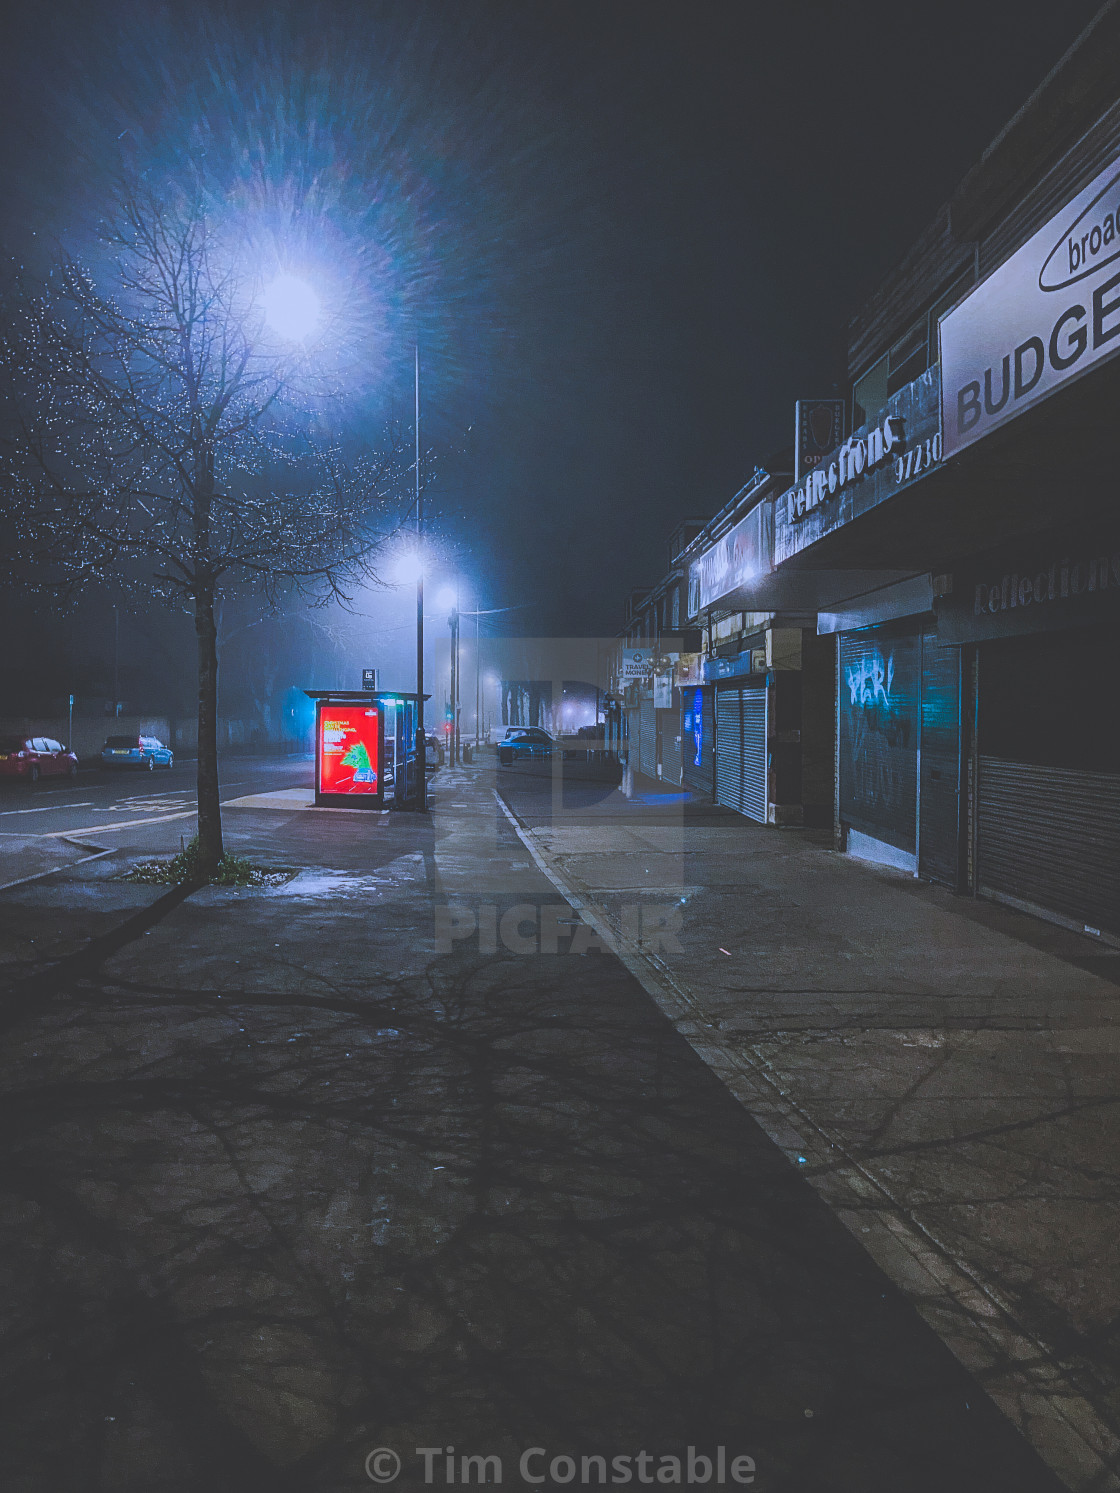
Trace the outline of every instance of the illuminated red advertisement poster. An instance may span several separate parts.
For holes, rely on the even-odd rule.
[[[319,723],[319,778],[318,791],[322,794],[378,794],[380,789],[379,709],[375,706],[325,703],[321,708]]]

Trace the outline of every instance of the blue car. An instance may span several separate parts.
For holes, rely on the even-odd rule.
[[[524,728],[507,729],[506,736],[498,747],[498,757],[500,765],[509,766],[521,761],[550,759],[555,751],[555,742],[548,732],[540,728]]]
[[[157,765],[170,769],[173,765],[174,758],[172,750],[155,737],[132,735],[114,735],[108,737],[100,755],[101,766],[115,768],[134,768],[153,771]]]

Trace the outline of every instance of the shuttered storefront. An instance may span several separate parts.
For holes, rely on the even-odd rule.
[[[976,803],[976,888],[980,894],[1017,901],[1089,930],[1120,939],[1120,745],[1115,728],[1116,674],[1120,629],[1115,626],[1012,639],[981,645],[979,664],[979,744]]]
[[[638,720],[639,736],[638,770],[647,777],[656,779],[657,775],[657,737],[656,712],[651,694],[650,698],[641,700]]]
[[[676,708],[658,711],[659,729],[661,744],[661,771],[662,781],[679,787],[682,780],[682,756],[681,713],[679,699]],[[678,698],[675,690],[673,698]]]
[[[767,748],[766,687],[744,687],[727,685],[716,689],[716,801],[762,823],[767,821]]]
[[[683,783],[694,792],[710,797],[714,791],[714,709],[715,691],[711,686],[688,688],[682,691]]]
[[[1120,776],[1049,767],[980,756],[978,779],[978,889],[981,895],[1012,898],[1113,937],[1120,937]]]
[[[920,728],[920,769],[918,867],[921,876],[957,889],[960,878],[959,794],[961,731],[960,689],[961,683],[960,648],[939,644],[936,634],[930,633],[922,637]]]
[[[840,764],[840,814],[843,825],[913,856],[916,849],[917,791],[921,639],[918,635],[882,628],[842,634],[839,647],[838,713]]]

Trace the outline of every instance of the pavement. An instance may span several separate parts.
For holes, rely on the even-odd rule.
[[[963,1016],[1012,995],[1040,1010],[1055,969],[1077,982],[1084,1031],[1116,988],[1094,973],[878,874],[840,862],[800,834],[758,831],[714,809],[582,784],[577,794],[500,773],[488,763],[435,775],[432,816],[307,810],[298,766],[251,768],[224,814],[228,848],[293,873],[278,889],[165,891],[120,880],[130,862],[177,850],[182,824],[155,813],[116,834],[113,852],[0,893],[0,1107],[5,1137],[0,1156],[0,1452],[7,1489],[345,1492],[392,1480],[403,1489],[496,1480],[513,1487],[720,1483],[793,1493],[1057,1490],[1098,1487],[1052,1433],[1054,1383],[1038,1394],[1039,1418],[1012,1424],[1004,1382],[1025,1363],[967,1364],[964,1332],[916,1264],[907,1274],[879,1237],[926,1206],[919,1192],[884,1202],[879,1175],[916,1187],[924,1148],[898,1142],[927,1136],[932,1108],[890,1101],[906,1063],[913,1089],[934,1051],[890,1033],[943,1030],[940,963],[963,989],[967,960],[931,953],[931,915],[1017,965],[974,972]],[[974,1141],[975,1113],[958,1138],[985,1163],[976,1188],[1000,1182],[992,1212],[1042,1195],[1015,1170],[1031,1124]],[[821,1122],[798,1152],[777,1075],[787,1064]],[[851,1205],[849,1157],[820,1152],[826,1121],[860,1156],[872,1194]],[[1086,1152],[1084,1195],[1103,1191],[1104,1151]],[[1079,1386],[1059,1421],[1108,1407]],[[747,1089],[756,1047],[769,1059],[768,1085]],[[955,1101],[938,1111],[942,1129],[966,1109]],[[1040,1108],[1031,1073],[1018,1102]]]
[[[1120,1423],[1120,1238],[1116,1229],[1120,1140],[1120,951],[1020,914],[952,895],[902,873],[836,855],[819,832],[765,828],[645,781],[623,793],[582,794],[539,775],[497,772],[495,779],[537,861],[562,893],[593,923],[700,1053],[1070,1488],[1116,1487]],[[663,931],[664,909],[675,909],[671,935]]]

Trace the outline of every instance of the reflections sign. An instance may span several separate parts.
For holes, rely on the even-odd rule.
[[[320,705],[317,750],[317,793],[321,795],[378,796],[381,790],[380,708],[376,705],[338,704],[324,702]]]
[[[942,381],[942,425],[945,457],[965,448],[1120,350],[1120,161],[1115,161],[939,322]]]

